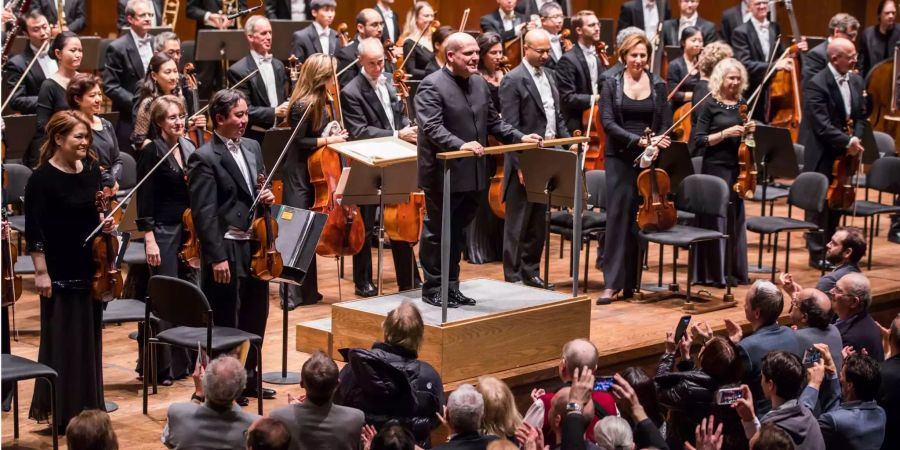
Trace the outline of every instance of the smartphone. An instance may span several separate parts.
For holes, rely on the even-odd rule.
[[[734,388],[725,388],[719,389],[716,393],[716,403],[719,405],[730,405],[735,403],[735,402],[743,397],[742,391],[740,387]]]
[[[822,356],[820,351],[814,347],[811,347],[805,351],[802,363],[805,365],[812,365],[821,360]]]
[[[209,357],[204,348],[202,348],[202,344],[198,341],[197,358],[197,364],[204,368],[206,368],[209,362]]]
[[[680,319],[676,328],[674,337],[674,341],[676,344],[680,343],[687,329],[692,317],[691,315],[683,315]]]
[[[595,383],[592,391],[598,391],[607,392],[611,390],[614,383],[614,378],[611,376],[600,376],[595,379]]]

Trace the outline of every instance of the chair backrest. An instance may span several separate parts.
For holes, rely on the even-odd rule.
[[[605,192],[606,188],[606,175],[604,170],[592,170],[585,173],[585,181],[587,192],[589,196],[588,203],[593,208],[606,209],[606,196]]]
[[[828,180],[826,176],[820,173],[814,172],[804,172],[797,177],[789,189],[788,202],[789,204],[808,211],[822,212],[825,206],[826,195],[828,188]]]
[[[31,169],[24,165],[11,163],[3,165],[8,181],[4,200],[13,205],[21,205],[25,192],[25,188],[32,173]]]
[[[119,181],[119,189],[129,189],[134,187],[137,183],[136,162],[134,158],[129,154],[124,152],[120,152],[120,156],[122,160],[122,168],[121,177]]]
[[[676,208],[693,213],[722,217],[727,217],[729,197],[729,188],[725,181],[716,176],[703,174],[696,174],[686,177],[681,183],[676,194]]]
[[[148,303],[151,313],[160,319],[171,323],[175,326],[206,327],[212,321],[211,308],[205,296],[198,286],[190,282],[169,276],[157,275],[150,278],[148,286]]]
[[[695,156],[691,158],[691,160],[692,165],[694,174],[701,174],[702,172],[702,168],[703,156]]]
[[[805,146],[801,144],[795,143],[794,142],[793,146],[796,158],[801,172],[802,172],[804,158],[805,152]]]
[[[894,194],[900,194],[900,164],[900,158],[893,156],[878,158],[873,164],[867,177],[867,186],[877,190]]]
[[[873,132],[877,149],[881,156],[893,156],[897,154],[896,144],[894,138],[885,132],[875,131]]]

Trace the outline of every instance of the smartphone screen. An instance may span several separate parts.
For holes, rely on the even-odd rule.
[[[684,335],[691,320],[692,316],[686,315],[681,317],[675,331],[674,340],[677,345],[682,339]]]
[[[806,365],[811,365],[821,360],[822,355],[818,349],[812,347],[807,349],[804,355],[802,364]]]
[[[744,397],[742,393],[741,388],[724,388],[717,391],[716,396],[716,401],[718,405],[730,405],[734,403]]]
[[[610,391],[614,383],[614,380],[612,376],[601,376],[596,378],[594,386],[592,391],[601,391],[605,392]]]

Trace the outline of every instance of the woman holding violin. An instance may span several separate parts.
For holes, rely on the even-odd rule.
[[[163,95],[169,95],[182,96],[182,91],[180,87],[180,75],[178,69],[178,62],[167,54],[160,52],[151,57],[145,77],[140,83],[138,89],[138,98],[134,106],[133,116],[135,117],[134,130],[131,137],[132,144],[135,150],[139,150],[145,145],[149,144],[151,140],[148,136],[148,131],[151,122],[150,115],[151,105],[156,98]],[[198,116],[190,126],[192,130],[196,128],[205,129],[206,125],[205,116]],[[189,115],[194,112],[188,111]]]
[[[688,26],[682,32],[680,38],[680,45],[683,52],[682,56],[670,62],[667,75],[667,86],[672,104],[673,111],[691,101],[694,88],[699,78],[699,72],[696,67],[697,59],[704,46],[703,35],[699,28]]]
[[[96,155],[100,168],[103,187],[110,190],[113,195],[118,191],[118,181],[121,177],[122,163],[114,126],[108,121],[98,115],[102,109],[103,94],[101,88],[101,82],[98,77],[88,74],[77,74],[72,79],[66,91],[66,100],[71,108],[83,112],[91,121],[91,129],[93,140],[92,148]]]
[[[103,303],[93,300],[91,288],[96,269],[91,245],[81,245],[103,218],[97,212],[96,197],[102,187],[100,169],[92,149],[91,120],[79,111],[60,111],[47,122],[47,141],[42,147],[38,166],[29,179],[25,193],[26,231],[27,247],[35,266],[35,286],[40,296],[40,345],[38,361],[54,369],[58,374],[55,392],[55,419],[52,424],[63,433],[70,419],[85,409],[104,409],[101,326]],[[50,389],[46,383],[36,383],[29,417],[41,421],[48,420],[50,412]],[[111,219],[104,222],[103,233],[114,232],[115,225]]]
[[[718,231],[733,237],[727,244],[731,249],[726,250],[726,242],[722,241],[700,243],[693,255],[693,280],[699,284],[724,287],[729,278],[741,285],[749,283],[744,201],[732,188],[739,176],[739,151],[746,136],[755,132],[756,124],[747,118],[747,102],[741,97],[748,84],[748,75],[743,65],[734,58],[726,58],[716,65],[710,77],[709,86],[712,96],[700,114],[694,139],[695,148],[703,150],[702,173],[722,178],[730,188],[731,204],[728,218],[709,217],[701,215],[697,216],[697,226]],[[725,267],[725,251],[731,251],[731,267]]]
[[[699,78],[694,87],[691,100],[692,106],[694,106],[709,93],[709,80],[713,70],[718,63],[724,59],[733,57],[733,52],[731,48],[728,44],[721,41],[715,41],[705,46],[698,56],[696,67],[698,71]],[[701,107],[694,110],[691,114],[691,132],[688,144],[693,156],[697,156],[702,155],[702,149],[696,149],[694,146],[694,139],[696,132],[696,126],[700,113],[705,109]]]
[[[411,62],[406,64],[406,69],[412,80],[420,80],[428,75],[427,69],[430,62],[435,59],[435,49],[432,42],[433,28],[435,13],[431,5],[426,1],[417,1],[409,12],[403,31],[398,40],[403,49],[404,58],[413,58]]]
[[[624,65],[624,70],[614,77],[606,79],[602,88],[600,104],[601,121],[607,135],[605,151],[607,180],[607,228],[604,245],[603,266],[605,288],[597,299],[597,304],[609,304],[621,290],[624,298],[632,298],[637,279],[639,244],[635,219],[640,201],[636,184],[639,171],[633,163],[646,147],[653,145],[661,149],[667,149],[671,142],[668,137],[652,138],[649,142],[643,135],[647,127],[655,133],[661,133],[669,127],[672,117],[666,99],[666,86],[663,80],[646,69],[651,46],[644,34],[634,34],[624,39],[618,50],[619,59]]]

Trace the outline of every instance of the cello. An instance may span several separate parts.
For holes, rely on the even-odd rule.
[[[260,204],[256,207],[261,211],[260,217],[254,219],[251,229],[253,243],[252,248],[251,267],[252,275],[260,280],[269,281],[280,276],[283,269],[283,261],[282,256],[275,246],[278,233],[278,224],[273,216],[269,205]],[[257,180],[257,187],[260,192],[266,188],[266,176],[258,173]]]
[[[637,215],[637,220],[640,230],[645,232],[658,231],[664,231],[670,229],[675,225],[677,217],[677,211],[673,203],[669,201],[670,185],[670,178],[664,170],[658,168],[655,159],[650,168],[644,170],[637,176],[637,186],[643,202],[639,207]],[[649,144],[652,138],[652,131],[648,127],[643,134]]]
[[[827,192],[827,199],[828,207],[832,209],[848,209],[855,203],[856,195],[856,188],[853,183],[853,177],[860,171],[860,154],[852,155],[847,153],[835,159],[832,170],[832,180]],[[847,132],[852,138],[854,131],[854,123],[852,119],[848,119],[847,126]]]
[[[793,142],[797,142],[800,123],[802,119],[802,103],[800,85],[800,52],[797,44],[803,41],[793,8],[791,0],[783,0],[789,16],[794,41],[793,45],[789,48],[785,57],[793,60],[793,68],[789,71],[779,71],[774,74],[770,87],[769,105],[769,125],[777,127],[786,128],[790,131]]]
[[[757,171],[755,159],[752,148],[755,148],[755,142],[752,136],[746,131],[742,137],[738,152],[738,157],[739,173],[736,181],[733,186],[733,190],[741,197],[748,200],[753,198],[755,194],[757,179]],[[748,121],[748,106],[745,104],[740,104],[739,111],[742,122],[746,124]]]
[[[599,103],[593,102],[591,107],[583,111],[582,116],[582,125],[588,132],[589,141],[585,153],[584,171],[605,169],[604,149],[606,138],[605,131],[600,121]],[[609,67],[610,63],[607,53],[607,43],[600,41],[595,44],[599,60],[605,67]]]
[[[119,243],[117,237],[107,233],[102,233],[94,237],[92,248],[92,253],[95,266],[95,272],[92,279],[91,292],[94,299],[101,302],[108,302],[121,297],[124,288],[123,277],[118,267]],[[107,195],[101,191],[97,191],[95,201],[98,212],[108,218],[117,204],[113,199],[112,195]],[[121,214],[117,214],[113,220],[117,221],[121,218]]]
[[[198,84],[194,74],[196,69],[191,62],[185,64],[183,71],[185,85],[192,95],[192,110],[196,112],[200,110],[199,103],[198,88]],[[204,128],[194,127],[194,130],[188,132],[188,137],[197,149],[211,138],[212,133]]]
[[[894,48],[893,58],[878,63],[869,73],[866,78],[866,92],[871,102],[872,108],[869,115],[869,121],[872,125],[873,130],[884,132],[894,137],[895,142],[900,142],[900,123],[895,119],[898,115],[897,95],[898,95],[896,81],[900,75],[900,46]],[[894,120],[889,120],[888,116],[893,116]]]
[[[505,219],[506,205],[503,193],[503,184],[504,176],[505,158],[503,154],[494,155],[495,169],[489,180],[488,200],[489,206],[494,215],[501,219]],[[512,69],[505,55],[501,60],[498,70],[505,75]],[[489,135],[489,145],[499,145],[499,141]]]

